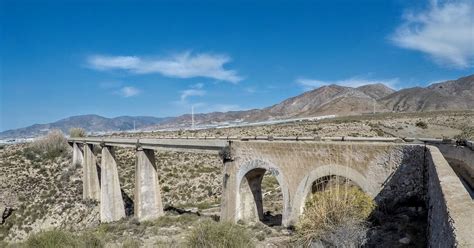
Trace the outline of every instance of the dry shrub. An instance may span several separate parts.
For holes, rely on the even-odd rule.
[[[342,185],[336,184],[326,188],[325,190],[316,192],[310,197],[306,203],[303,214],[300,218],[296,226],[297,236],[298,242],[309,247],[312,243],[321,242],[327,245],[336,245],[342,242],[351,243],[342,246],[358,246],[353,243],[361,243],[365,235],[366,227],[365,221],[369,215],[375,208],[375,204],[372,198],[366,194],[357,187],[346,184]]]
[[[51,248],[60,247],[83,248],[99,248],[104,246],[102,241],[94,235],[90,233],[85,233],[81,235],[76,235],[71,233],[58,230],[51,230],[49,231],[43,231],[36,234],[30,236],[24,243],[19,245],[19,247],[34,248]]]
[[[201,223],[195,228],[192,231],[187,237],[187,243],[188,247],[195,248],[200,248],[204,247],[211,248],[243,248],[254,247],[250,234],[242,227],[238,225],[227,222],[215,222],[210,220],[206,220]]]
[[[80,137],[84,137],[86,136],[86,132],[85,129],[81,128],[71,128],[69,131],[69,136],[75,138]]]
[[[60,156],[64,154],[68,151],[69,147],[66,139],[63,134],[60,130],[53,130],[44,137],[40,138],[41,139],[36,140],[29,145],[30,152],[33,152],[47,159],[53,159]]]

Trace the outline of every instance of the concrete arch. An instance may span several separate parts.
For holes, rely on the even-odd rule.
[[[299,184],[294,197],[293,202],[292,214],[289,220],[289,224],[295,224],[300,216],[303,212],[304,205],[307,197],[311,189],[313,183],[320,178],[331,175],[344,177],[350,180],[356,184],[365,192],[374,197],[377,193],[372,191],[367,182],[366,178],[360,173],[354,169],[346,166],[336,165],[326,165],[317,168],[313,170],[303,178]]]
[[[249,192],[252,191],[254,197],[260,193],[261,198],[261,181],[265,172],[268,171],[276,178],[280,186],[282,192],[283,198],[282,225],[287,227],[290,214],[290,200],[288,184],[286,178],[282,173],[282,170],[271,162],[259,160],[252,160],[241,165],[236,176],[236,204],[237,208],[236,215],[236,220],[244,219],[246,217],[244,212],[250,210],[245,208],[254,206],[244,206],[249,199]],[[258,202],[254,201],[253,204],[257,208],[253,210],[259,215],[254,217],[261,219],[262,209],[259,209]]]

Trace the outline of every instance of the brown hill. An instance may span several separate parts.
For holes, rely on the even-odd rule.
[[[242,111],[235,111],[223,113],[217,112],[195,115],[196,124],[208,124],[238,120],[250,122],[300,117],[309,117],[323,115],[350,115],[367,113],[378,112],[408,112],[454,110],[467,110],[474,109],[474,74],[460,79],[433,84],[427,87],[417,87],[404,89],[396,91],[382,84],[372,84],[354,88],[334,85],[323,86],[288,99],[267,108]],[[183,115],[161,123],[159,127],[167,127],[179,125],[189,126],[191,119],[191,115]]]
[[[372,84],[361,86],[357,88],[356,89],[361,91],[373,98],[378,99],[389,95],[397,91],[394,90],[385,85],[380,83],[377,84]]]
[[[417,87],[405,89],[399,91],[380,99],[380,103],[386,106],[389,110],[397,112],[412,112],[427,111],[450,110],[465,110],[474,109],[474,75],[469,76],[454,80],[433,84],[425,88]]]

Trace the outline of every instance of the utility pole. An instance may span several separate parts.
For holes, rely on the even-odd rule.
[[[195,128],[194,117],[194,105],[192,105],[192,130],[196,129]]]

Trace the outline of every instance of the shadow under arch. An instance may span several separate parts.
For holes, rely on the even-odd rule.
[[[237,185],[236,186],[237,192],[236,203],[237,209],[236,216],[236,220],[263,220],[263,210],[261,184],[264,175],[266,171],[270,172],[277,180],[280,186],[283,197],[283,208],[281,225],[287,226],[290,215],[290,209],[289,190],[286,178],[282,173],[282,170],[271,162],[259,160],[253,160],[243,164],[238,170],[236,178]]]
[[[303,178],[299,184],[294,197],[293,202],[293,206],[291,211],[291,215],[289,220],[289,224],[292,225],[296,223],[299,217],[303,212],[306,199],[313,186],[313,182],[315,182],[319,179],[328,176],[339,176],[348,179],[354,183],[362,189],[366,193],[373,197],[375,197],[377,194],[369,185],[365,177],[360,173],[354,169],[346,166],[336,165],[326,165],[317,168],[313,170]]]

